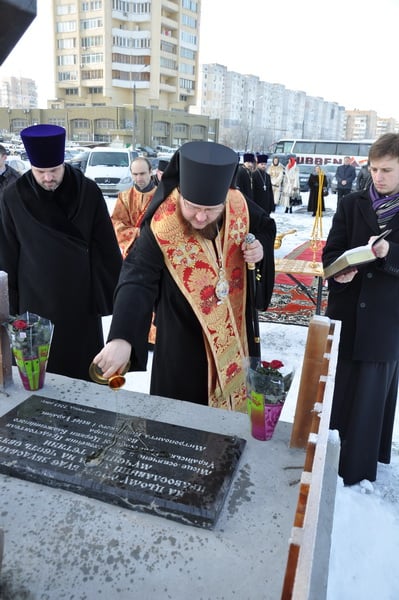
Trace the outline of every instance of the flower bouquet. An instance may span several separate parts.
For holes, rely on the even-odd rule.
[[[35,390],[43,388],[46,369],[54,327],[51,321],[29,312],[11,318],[4,324],[8,332],[13,353],[24,388],[28,390]]]
[[[260,440],[267,440],[271,439],[282,410],[283,405],[288,391],[291,385],[293,377],[293,372],[290,372],[285,375],[280,370],[284,365],[280,360],[272,360],[271,362],[263,361],[258,358],[249,358],[247,362],[246,374],[247,392],[247,407],[251,425],[251,432],[253,437]]]

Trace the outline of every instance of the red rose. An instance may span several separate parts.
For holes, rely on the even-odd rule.
[[[12,322],[14,328],[20,330],[24,330],[28,328],[28,326],[27,322],[21,319],[18,319]]]
[[[284,366],[284,365],[281,361],[277,360],[272,360],[269,364],[270,368],[278,370],[276,369],[278,369]]]

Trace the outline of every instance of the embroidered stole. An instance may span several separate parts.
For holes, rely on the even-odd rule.
[[[202,327],[208,363],[208,397],[210,406],[235,410],[246,411],[246,394],[244,357],[248,356],[248,348],[245,315],[247,285],[246,266],[242,255],[241,246],[249,227],[248,207],[243,196],[238,190],[229,190],[226,203],[225,224],[220,232],[224,267],[229,286],[229,294],[223,302],[218,301],[214,291],[218,280],[218,269],[214,259],[210,254],[210,244],[196,231],[188,233],[178,207],[179,192],[175,189],[171,194],[157,209],[151,221],[151,228],[164,257],[166,265],[172,277],[192,308]]]

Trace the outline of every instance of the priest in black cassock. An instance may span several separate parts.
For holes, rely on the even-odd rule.
[[[119,276],[122,259],[108,210],[100,189],[78,170],[64,163],[65,143],[65,129],[54,125],[44,124],[28,127],[20,133],[31,164],[31,169],[5,189],[0,205],[0,269],[8,273],[10,313],[16,315],[29,311],[52,321],[54,330],[47,371],[79,379],[89,379],[89,368],[93,355],[104,346],[101,315],[112,314],[113,294]]]
[[[246,402],[244,358],[255,353],[255,340],[247,277],[247,263],[256,263],[258,274],[256,302],[257,309],[266,310],[272,294],[274,279],[274,253],[275,223],[263,210],[232,186],[237,166],[237,156],[230,148],[211,142],[190,142],[183,145],[172,157],[146,215],[140,235],[123,265],[115,297],[114,311],[107,345],[93,360],[107,378],[117,372],[121,372],[130,359],[133,370],[145,370],[147,361],[147,339],[154,305],[156,313],[157,337],[154,352],[150,392],[154,394],[227,409],[244,410]],[[244,241],[249,231],[256,239],[249,245]]]

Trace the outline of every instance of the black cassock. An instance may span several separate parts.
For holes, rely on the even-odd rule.
[[[80,171],[65,164],[65,174],[61,185],[53,192],[48,192],[37,185],[30,170],[5,190],[1,205],[0,242],[0,269],[8,273],[10,304],[10,313],[14,315],[29,311],[51,320],[54,324],[54,331],[47,371],[75,378],[89,379],[88,369],[93,357],[103,348],[103,340],[101,315],[112,314],[113,295],[120,271],[122,260],[107,207],[101,192],[94,182],[84,177]]]
[[[121,338],[126,339],[132,344],[132,365],[134,370],[145,370],[148,356],[148,333],[154,304],[156,308],[157,337],[154,351],[150,393],[193,402],[200,404],[208,404],[208,370],[202,329],[191,307],[170,275],[159,247],[147,221],[124,263],[115,299],[115,304],[109,339]],[[264,249],[264,258],[258,266],[261,278],[257,285],[256,296],[257,308],[264,311],[270,302],[274,281],[274,241],[276,230],[275,221],[268,216],[254,202],[248,201],[250,221],[250,230],[262,244]],[[246,307],[246,318],[250,354],[255,352],[253,329],[251,318],[251,308],[247,298]]]
[[[314,213],[316,213],[317,209],[319,189],[319,174],[311,174],[308,179],[309,191],[309,198],[308,202],[307,211]],[[322,180],[322,187],[327,187],[328,183],[325,175],[323,173]],[[325,206],[324,197],[322,193],[322,211],[325,211]]]

